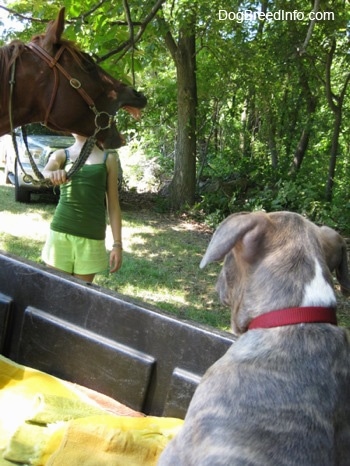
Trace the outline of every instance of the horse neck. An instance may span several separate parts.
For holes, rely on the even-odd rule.
[[[17,41],[12,44],[0,48],[0,76],[1,82],[6,83],[0,90],[0,136],[11,131],[11,117],[13,127],[15,127],[33,122],[42,120],[42,114],[44,110],[39,103],[37,88],[37,81],[40,75],[37,64],[34,60],[31,53],[27,52],[23,43]],[[10,81],[13,82],[11,91]]]

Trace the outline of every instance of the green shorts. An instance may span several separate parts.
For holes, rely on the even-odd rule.
[[[71,274],[86,275],[106,271],[108,267],[108,259],[104,240],[97,240],[80,237],[50,230],[42,252],[42,260],[48,265]]]

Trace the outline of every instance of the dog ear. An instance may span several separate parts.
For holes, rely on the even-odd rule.
[[[223,221],[215,232],[210,242],[206,252],[200,264],[200,269],[212,262],[222,260],[230,250],[240,243],[241,247],[241,257],[251,263],[261,250],[262,243],[267,229],[271,222],[265,212],[257,212],[251,213],[243,212],[238,214],[233,214]]]
[[[337,279],[341,287],[341,293],[349,297],[350,293],[350,281],[348,265],[347,249],[345,240],[336,231],[331,228],[323,225],[319,230],[320,232],[320,237],[322,248],[324,252],[327,265],[331,273],[335,271]]]

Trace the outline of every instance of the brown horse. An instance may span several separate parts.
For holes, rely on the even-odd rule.
[[[94,135],[105,148],[117,148],[125,143],[117,129],[114,120],[115,113],[122,107],[136,118],[140,117],[140,109],[144,108],[147,102],[146,97],[132,88],[115,79],[104,71],[86,54],[82,52],[71,42],[61,38],[64,28],[64,8],[62,8],[56,19],[48,25],[45,34],[34,37],[28,45],[16,40],[6,46],[0,48],[0,136],[10,131],[11,127],[10,118],[14,127],[34,122],[44,122],[49,128],[60,131],[80,134],[86,136]]]

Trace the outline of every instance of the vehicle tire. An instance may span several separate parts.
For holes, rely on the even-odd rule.
[[[30,201],[30,191],[21,187],[18,182],[18,163],[16,159],[15,168],[15,200],[16,202],[29,203]]]

